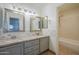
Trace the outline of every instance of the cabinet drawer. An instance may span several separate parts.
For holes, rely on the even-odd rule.
[[[25,50],[25,53],[30,52],[35,50],[39,50],[39,45],[35,45],[37,46],[33,46],[28,48],[23,49]]]
[[[25,53],[33,51],[34,47],[28,47],[30,48],[26,48],[24,49]]]
[[[32,42],[28,41],[24,43],[24,48],[28,48],[32,46]]]
[[[25,48],[28,48],[35,45],[39,45],[39,39],[35,39],[37,40],[33,40],[25,42]]]
[[[36,41],[35,39],[34,45],[40,44],[39,43],[39,39],[37,39]]]
[[[40,46],[38,45],[33,46],[35,51],[36,48],[37,49],[39,49]]]

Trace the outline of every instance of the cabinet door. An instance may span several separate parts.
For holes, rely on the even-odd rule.
[[[21,43],[22,44],[18,44],[6,47],[2,48],[0,48],[0,55],[19,55],[23,54],[23,44]]]
[[[43,37],[45,38],[40,38],[40,53],[43,52],[49,48],[49,37]]]

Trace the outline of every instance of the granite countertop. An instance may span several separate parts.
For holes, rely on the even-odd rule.
[[[12,44],[18,43],[26,41],[33,40],[45,37],[48,37],[48,35],[40,35],[38,36],[32,36],[20,37],[13,39],[6,39],[8,38],[4,39],[0,39],[0,47],[1,47]]]
[[[79,40],[75,40],[66,38],[60,38],[59,41],[61,44],[69,48],[70,48],[79,53]]]

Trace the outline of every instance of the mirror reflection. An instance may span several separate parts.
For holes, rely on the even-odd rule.
[[[10,18],[9,22],[10,21],[9,27],[9,31],[15,32],[19,31],[19,19],[17,18]]]

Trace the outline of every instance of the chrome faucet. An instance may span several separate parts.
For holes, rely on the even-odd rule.
[[[11,39],[15,39],[16,38],[15,34],[14,36],[11,36]]]

